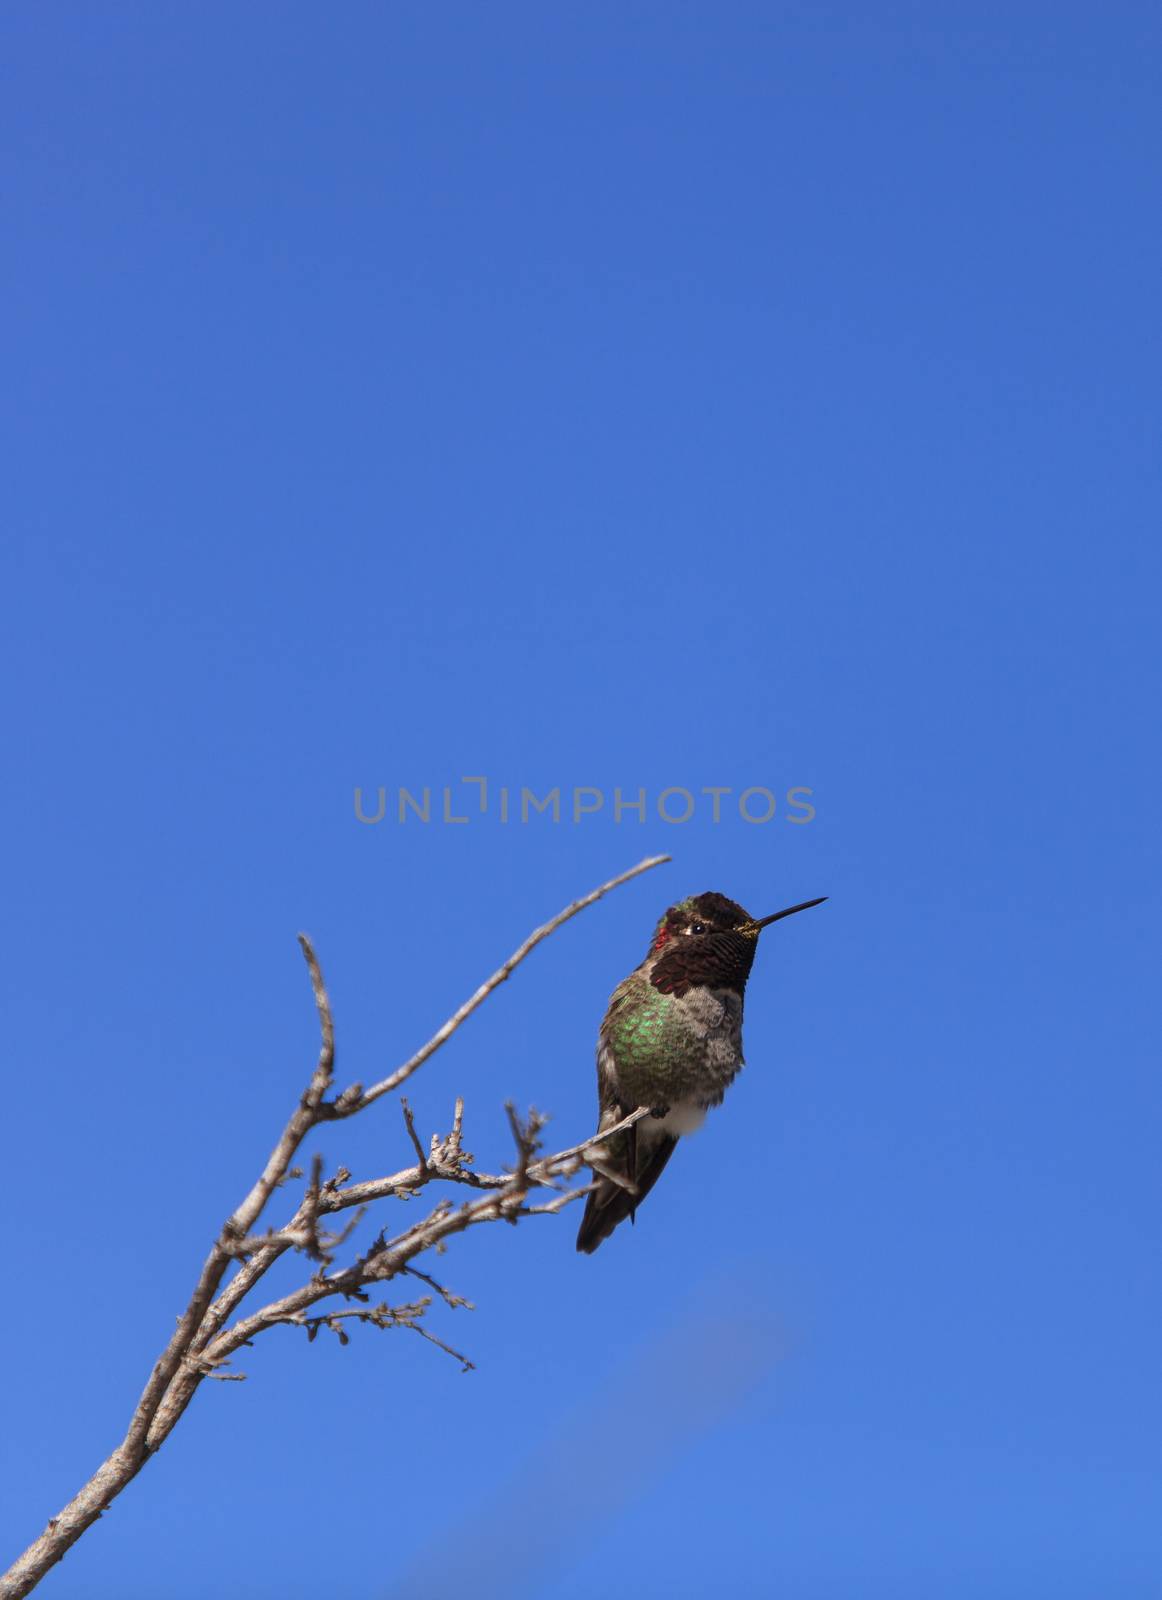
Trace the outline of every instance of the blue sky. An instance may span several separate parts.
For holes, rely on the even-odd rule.
[[[820,893],[830,904],[765,935],[748,992],[746,1073],[628,1228],[588,1260],[573,1253],[577,1213],[455,1241],[440,1268],[478,1310],[434,1313],[432,1327],[478,1362],[468,1376],[419,1339],[367,1331],[346,1347],[274,1331],[245,1355],[246,1384],[207,1385],[163,1452],[42,1588],[64,1600],[432,1593],[454,1561],[480,1595],[797,1596],[796,1600],[1155,1596],[1162,1582],[1157,1361],[1157,656],[1159,347],[1158,10],[1150,5],[827,4],[176,5],[15,7],[3,19],[4,671],[9,688],[4,809],[9,1313],[3,1320],[3,1550],[21,1549],[115,1442],[220,1221],[243,1194],[311,1068],[317,1035],[295,932],[315,937],[336,1005],[341,1078],[371,1080],[405,1058],[537,922],[647,853],[675,858],[563,929],[413,1081],[422,1128],[444,1128],[458,1092],[483,1166],[507,1159],[503,1101],[544,1107],[560,1144],[584,1137],[594,1116],[593,1042],[604,1005],[668,901],[715,887],[760,913]],[[591,819],[359,824],[352,792],[458,785],[470,773],[518,791],[596,786],[608,800]],[[400,1116],[388,1102],[309,1144],[366,1178],[407,1161]],[[659,790],[729,786],[720,821],[661,822]],[[771,823],[743,822],[735,798],[749,786],[780,797]],[[648,819],[612,815],[613,788],[647,791]],[[782,796],[809,787],[817,815],[796,826]]]

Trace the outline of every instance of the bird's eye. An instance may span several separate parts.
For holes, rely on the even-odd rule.
[[[706,931],[705,925],[700,922],[696,922],[691,925],[690,930],[691,934],[699,935],[704,934]]]

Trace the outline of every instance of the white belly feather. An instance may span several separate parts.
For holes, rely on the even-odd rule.
[[[655,1125],[663,1132],[672,1137],[678,1137],[694,1133],[699,1130],[705,1121],[706,1109],[693,1101],[684,1101],[676,1104],[671,1108],[665,1118]]]

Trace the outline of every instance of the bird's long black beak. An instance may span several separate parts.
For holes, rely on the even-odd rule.
[[[825,902],[828,897],[824,896],[783,909],[762,919],[749,922],[740,926],[736,931],[757,938],[758,933],[764,928],[781,919],[821,904]]]

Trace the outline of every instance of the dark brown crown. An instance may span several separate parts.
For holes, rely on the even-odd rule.
[[[664,931],[668,939],[695,922],[701,922],[709,930],[721,931],[733,928],[751,920],[749,914],[738,904],[722,894],[712,891],[685,899],[668,908],[657,925],[650,949],[656,949]]]

